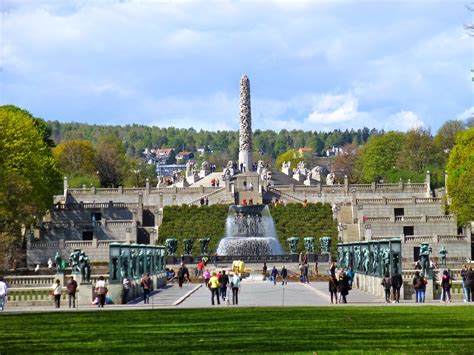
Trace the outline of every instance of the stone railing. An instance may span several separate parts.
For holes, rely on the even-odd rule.
[[[403,236],[403,239],[404,243],[411,242],[421,243],[422,242],[433,242],[435,236],[431,235],[405,235],[407,236]]]
[[[364,223],[368,223],[385,222],[389,222],[391,221],[391,217],[384,216],[382,217],[366,217],[363,219]]]
[[[410,197],[407,198],[360,198],[356,199],[356,205],[371,205],[375,204],[379,205],[390,204],[429,204],[433,203],[434,204],[439,204],[443,202],[441,198],[424,198],[416,197],[417,198]]]
[[[411,222],[422,221],[424,220],[423,216],[395,216],[394,221],[397,222]]]
[[[269,187],[270,192],[271,191],[274,191],[281,196],[287,198],[287,199],[295,202],[302,203],[304,202],[304,200],[292,195],[285,192],[279,187],[278,188],[271,186],[273,187]]]
[[[188,205],[200,204],[201,199],[206,197],[208,198],[214,195],[226,190],[226,187],[222,187],[216,188],[214,187],[212,192],[206,194],[202,196],[201,196],[190,203]]]
[[[104,227],[107,228],[116,228],[116,227],[120,228],[127,227],[131,227],[133,223],[133,220],[107,220],[105,221],[104,222]]]
[[[79,249],[93,246],[93,241],[65,241],[65,245],[70,248],[73,249]]]
[[[464,235],[437,235],[437,239],[438,243],[443,242],[450,242],[465,241],[467,237]]]
[[[426,216],[426,221],[429,222],[446,221],[452,221],[454,218],[454,216],[450,215],[439,215],[437,216]]]
[[[56,278],[54,275],[32,275],[30,276],[7,276],[4,278],[6,282],[9,287],[9,289],[17,287],[44,287],[51,286]]]
[[[44,303],[53,303],[51,284],[49,287],[21,288],[9,288],[7,295],[7,305],[17,306],[23,304],[27,304],[34,305]],[[67,290],[63,289],[61,299],[64,300],[67,298]]]

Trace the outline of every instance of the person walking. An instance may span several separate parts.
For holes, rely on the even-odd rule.
[[[69,308],[75,308],[76,302],[76,294],[77,288],[78,286],[76,281],[75,281],[73,276],[71,276],[66,285],[67,290],[68,294]]]
[[[180,288],[182,288],[182,286],[185,280],[190,281],[189,272],[189,271],[185,265],[186,264],[182,263],[180,268],[178,271],[178,283]]]
[[[278,275],[278,271],[274,265],[271,272],[271,279],[274,285],[276,285],[276,280]]]
[[[466,274],[466,285],[468,293],[468,299],[470,302],[474,302],[474,272],[472,268],[473,267],[470,267]]]
[[[349,278],[346,272],[342,272],[342,277],[340,281],[340,291],[342,299],[342,303],[347,303],[347,297],[349,293],[349,287],[350,289],[349,282]]]
[[[401,274],[396,270],[393,274],[391,280],[392,287],[393,291],[393,299],[392,303],[399,303],[400,297],[400,290],[403,284],[403,280]]]
[[[219,254],[215,253],[214,258],[214,267],[217,268],[218,266],[218,255]]]
[[[5,309],[6,299],[7,294],[8,290],[8,287],[5,281],[4,280],[3,276],[0,276],[0,307],[2,311]]]
[[[240,276],[236,273],[235,273],[232,278],[231,282],[233,299],[233,305],[238,305],[238,293],[240,292],[241,288],[240,289],[241,280]]]
[[[105,300],[107,292],[104,276],[101,275],[96,283],[95,288],[96,293],[98,300],[98,307],[102,307],[103,308],[105,304]]]
[[[209,287],[209,281],[211,277],[211,275],[208,269],[206,269],[206,270],[203,274],[204,280],[204,284],[205,282],[206,287]]]
[[[463,294],[463,301],[466,302],[470,302],[470,290],[467,288],[466,283],[466,276],[468,271],[467,265],[464,265],[462,270],[461,271],[462,282]]]
[[[152,286],[152,281],[149,275],[149,273],[145,273],[141,280],[140,284],[143,290],[143,298],[144,304],[149,304],[150,293]]]
[[[55,283],[51,286],[53,298],[54,298],[55,308],[60,308],[60,303],[62,291],[62,287],[59,279],[56,279]]]
[[[415,290],[415,295],[416,303],[424,303],[425,299],[426,281],[419,271],[416,271],[415,274],[413,281],[413,285]]]
[[[217,299],[217,302],[220,306],[219,293],[219,280],[215,272],[213,272],[208,284],[211,291],[211,304],[214,305],[215,305],[214,299],[215,295]]]
[[[280,275],[282,279],[282,285],[286,285],[287,283],[288,272],[285,266],[283,266],[280,272]]]
[[[442,275],[441,284],[442,290],[441,301],[446,303],[447,302],[451,303],[451,291],[450,293],[451,285],[451,279],[449,274],[447,270],[444,270]]]
[[[219,280],[220,290],[220,296],[221,296],[223,301],[225,301],[227,296],[227,286],[229,283],[229,276],[227,275],[225,270],[223,270],[221,276]]]
[[[329,281],[329,290],[331,299],[331,303],[332,305],[335,301],[336,305],[338,302],[337,294],[338,288],[338,283],[336,279],[335,275],[331,275]]]
[[[266,262],[264,262],[263,265],[262,269],[263,277],[263,281],[267,280],[266,279],[267,271],[268,270]]]
[[[385,297],[386,303],[389,303],[390,301],[391,280],[391,278],[388,272],[386,272],[382,281],[382,285],[384,288],[385,293]]]
[[[128,293],[132,286],[131,280],[129,278],[127,274],[126,274],[123,279],[122,284],[122,304],[127,304],[128,300]]]

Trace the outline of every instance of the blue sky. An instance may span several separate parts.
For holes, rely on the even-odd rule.
[[[472,14],[465,7],[465,1],[215,1],[134,1],[0,0],[1,21],[0,36],[0,104],[13,104],[28,110],[36,116],[51,120],[106,124],[140,124],[213,130],[238,129],[239,77],[246,72],[251,81],[253,128],[323,130],[369,127],[388,130],[406,130],[415,126],[430,128],[433,133],[448,119],[464,119],[474,113],[473,86],[471,75],[474,38],[467,35],[463,25],[472,21]]]

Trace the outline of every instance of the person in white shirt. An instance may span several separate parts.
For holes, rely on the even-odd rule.
[[[60,303],[62,292],[62,287],[59,279],[56,279],[55,283],[51,286],[55,303],[55,308],[60,308]]]
[[[4,310],[6,301],[6,297],[8,288],[7,285],[4,280],[3,276],[0,276],[0,298],[1,304],[0,304],[2,312]]]
[[[99,300],[98,305],[98,307],[102,307],[103,308],[105,304],[106,295],[108,290],[107,290],[104,277],[102,276],[100,276],[98,281],[96,283],[95,288],[96,294]]]

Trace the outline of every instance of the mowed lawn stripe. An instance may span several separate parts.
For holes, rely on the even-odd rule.
[[[373,352],[412,353],[419,352],[469,354],[474,353],[474,306],[439,307],[429,306],[417,307],[409,306],[379,307],[285,307],[181,309],[134,310],[124,311],[60,312],[21,314],[3,314],[0,318],[2,329],[0,333],[0,353],[9,351],[58,352],[96,351],[127,352],[230,352],[234,351],[249,352],[323,352],[340,351],[352,353]]]

